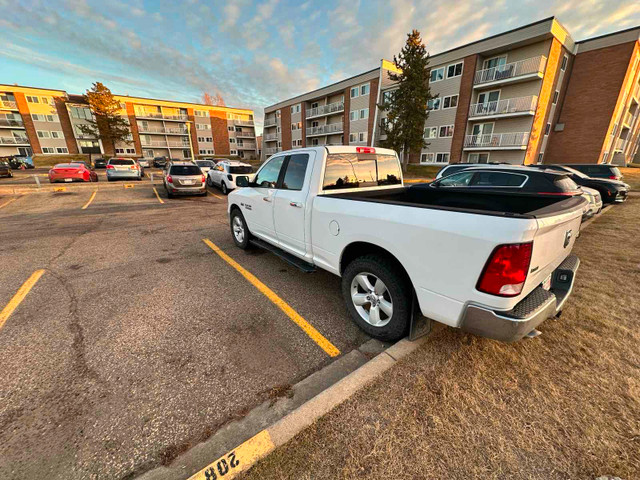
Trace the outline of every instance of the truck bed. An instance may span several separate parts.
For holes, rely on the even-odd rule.
[[[579,196],[574,197],[534,195],[479,191],[458,191],[451,189],[436,189],[430,188],[426,185],[414,185],[409,187],[400,187],[392,189],[349,192],[327,195],[331,197],[369,202],[448,210],[479,214],[516,217],[523,218],[540,218],[579,208],[585,200]]]

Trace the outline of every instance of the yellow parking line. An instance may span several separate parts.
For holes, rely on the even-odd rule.
[[[328,340],[292,308],[274,292],[220,249],[220,248],[208,239],[203,239],[203,242],[209,246],[210,248],[248,280],[253,285],[279,308],[330,356],[334,357],[340,354],[340,351]]]
[[[209,195],[210,194],[216,198],[221,199],[222,199],[224,198],[214,193],[209,191]]]
[[[3,327],[6,321],[23,300],[36,283],[45,272],[45,270],[37,270],[30,276],[0,313],[0,329]]]
[[[159,195],[159,194],[156,188],[154,186],[153,189],[158,200],[162,205],[164,202]]]
[[[91,196],[89,200],[81,209],[85,209],[91,204],[95,197],[97,193],[97,190],[95,190]]]
[[[0,209],[3,208],[11,203],[15,201],[21,197],[17,197],[12,199],[11,199],[1,205],[0,204]]]

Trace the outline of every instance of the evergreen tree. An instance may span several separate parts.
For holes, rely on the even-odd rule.
[[[121,106],[119,101],[115,99],[110,89],[100,82],[95,82],[90,90],[88,90],[84,96],[94,115],[94,119],[89,119],[86,124],[77,125],[83,134],[94,136],[102,139],[103,143],[111,144],[115,153],[116,142],[132,143],[131,138],[129,123],[120,113]]]
[[[379,107],[387,112],[387,122],[382,128],[387,137],[382,143],[383,147],[392,148],[401,154],[404,171],[409,161],[409,154],[419,153],[427,145],[424,140],[424,126],[429,114],[427,107],[430,100],[434,98],[431,94],[429,83],[430,72],[429,63],[429,55],[418,31],[414,29],[407,37],[406,43],[399,54],[393,58],[394,63],[399,73],[389,72],[389,78],[397,84],[397,89],[390,92]]]

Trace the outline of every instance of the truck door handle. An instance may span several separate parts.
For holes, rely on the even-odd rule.
[[[263,197],[263,201],[269,202],[273,201],[268,197]]]
[[[301,208],[302,206],[302,204],[298,202],[290,202],[290,206],[295,207]]]

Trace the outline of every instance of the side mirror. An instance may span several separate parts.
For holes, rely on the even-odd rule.
[[[248,187],[249,185],[249,177],[247,176],[240,176],[236,177],[236,185],[239,187]]]

